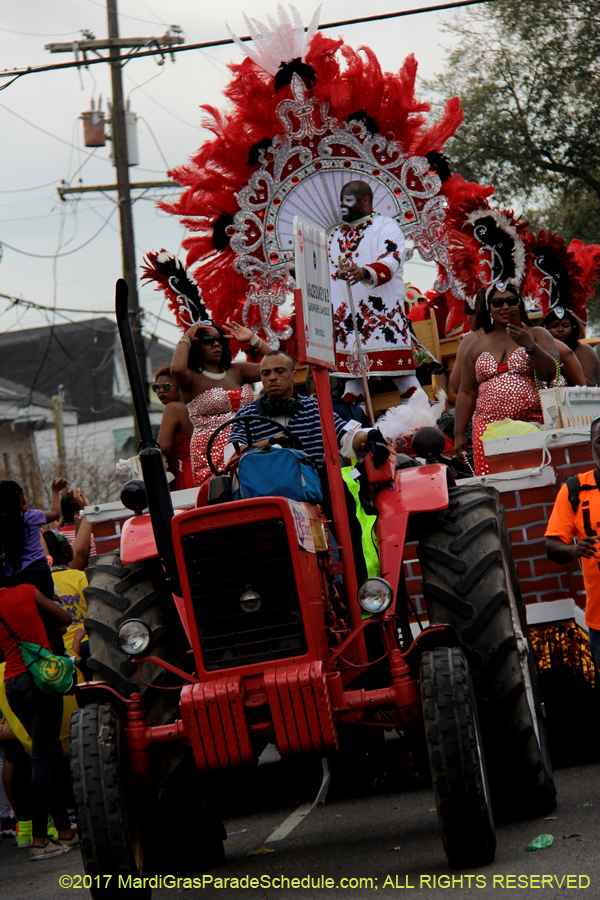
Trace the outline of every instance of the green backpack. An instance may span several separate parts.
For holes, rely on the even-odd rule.
[[[69,657],[57,656],[41,646],[31,642],[21,641],[8,623],[0,615],[0,622],[18,646],[22,654],[26,667],[31,674],[37,687],[44,693],[67,693],[72,686],[75,678],[75,669],[73,660]]]

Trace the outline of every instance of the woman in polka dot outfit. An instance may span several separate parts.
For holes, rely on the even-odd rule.
[[[514,287],[498,282],[484,305],[483,314],[483,335],[469,345],[465,354],[455,416],[455,453],[462,458],[467,450],[465,432],[472,418],[473,424],[473,446],[475,473],[480,476],[490,471],[480,439],[488,423],[508,418],[520,421],[541,423],[543,419],[536,376],[539,382],[551,382],[556,378],[559,352],[556,342],[544,328],[530,326],[522,299]],[[509,313],[518,309],[522,325],[510,323]]]
[[[261,356],[270,349],[268,344],[260,340],[251,330],[229,320],[223,329],[211,323],[196,324],[187,330],[176,347],[171,365],[171,376],[179,387],[182,399],[186,404],[190,420],[194,427],[190,447],[194,485],[199,486],[211,474],[206,457],[206,448],[211,435],[217,427],[232,418],[235,411],[253,401],[252,384],[260,379],[259,364],[249,362],[233,362],[229,348],[229,337],[241,343],[249,343]],[[229,435],[229,429],[224,429],[211,450],[214,464],[220,468],[223,464],[223,451]]]

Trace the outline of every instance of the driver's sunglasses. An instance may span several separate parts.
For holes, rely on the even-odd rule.
[[[511,307],[519,306],[520,298],[512,295],[504,298],[495,298],[490,300],[490,305],[496,309],[499,309],[505,304]]]
[[[157,394],[162,391],[167,393],[171,391],[174,386],[171,382],[165,382],[163,383],[156,383],[152,385],[152,391]]]
[[[199,343],[204,346],[213,346],[216,344],[224,345],[225,339],[221,336],[212,336],[206,335],[198,339]]]

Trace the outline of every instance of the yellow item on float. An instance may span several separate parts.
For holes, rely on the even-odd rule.
[[[539,425],[529,422],[525,422],[507,418],[495,422],[489,423],[481,436],[481,440],[484,441],[489,439],[500,438],[536,432],[540,430]]]

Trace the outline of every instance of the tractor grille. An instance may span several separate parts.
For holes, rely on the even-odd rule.
[[[289,546],[284,521],[274,519],[263,522],[184,535],[182,544],[205,665],[208,670],[219,669],[298,655],[306,651],[306,642]],[[241,595],[250,590],[260,595],[260,608],[253,611],[244,610],[240,602]]]

